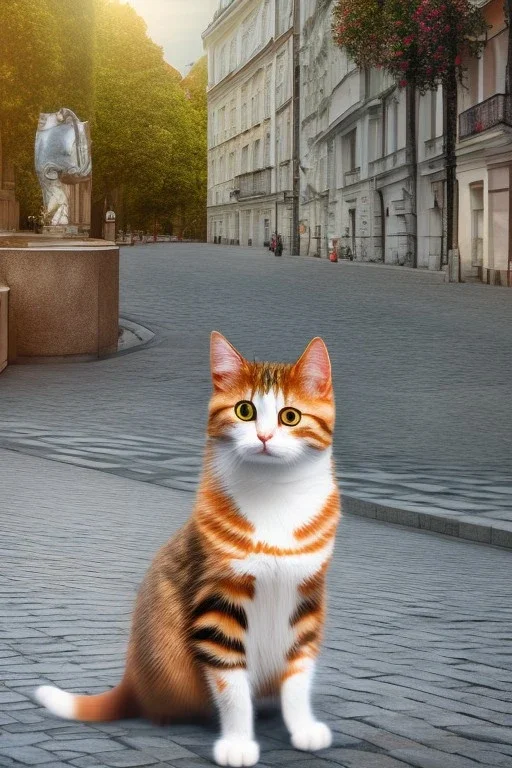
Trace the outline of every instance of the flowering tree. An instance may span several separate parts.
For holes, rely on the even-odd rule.
[[[362,68],[383,67],[391,73],[401,87],[412,85],[421,92],[436,88],[439,84],[443,84],[454,72],[461,81],[464,73],[463,61],[469,57],[478,56],[482,49],[487,25],[481,11],[468,0],[336,0],[333,15],[333,33],[336,43],[345,49],[352,60]]]
[[[447,236],[448,248],[456,247],[454,240],[454,221],[455,157],[457,102],[457,81],[462,81],[465,72],[464,63],[470,57],[479,55],[485,43],[484,38],[487,28],[482,12],[468,0],[336,0],[333,14],[333,34],[335,42],[346,51],[349,57],[361,68],[384,68],[392,75],[399,87],[408,89],[408,142],[414,174],[416,165],[415,93],[423,93],[443,85],[446,124],[445,149],[447,173]]]

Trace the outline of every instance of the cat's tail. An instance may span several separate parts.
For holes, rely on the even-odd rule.
[[[102,722],[113,721],[129,717],[135,716],[136,710],[133,697],[127,684],[123,681],[112,690],[98,695],[87,695],[81,696],[70,693],[53,686],[40,686],[35,692],[35,699],[53,714],[64,719],[91,722]]]

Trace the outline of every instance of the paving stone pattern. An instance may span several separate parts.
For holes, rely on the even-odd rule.
[[[470,474],[464,465],[440,465],[417,466],[412,460],[404,461],[398,472],[394,463],[388,461],[359,463],[345,459],[338,474],[341,487],[346,494],[365,501],[416,512],[435,510],[444,517],[465,519],[481,516],[482,520],[498,525],[512,524],[512,475],[489,468],[476,468]],[[129,478],[186,491],[196,491],[201,467],[204,438],[173,435],[172,439],[155,438],[124,434],[110,434],[99,429],[78,431],[72,429],[50,430],[28,424],[10,423],[7,419],[0,427],[0,447],[70,464],[96,469]]]
[[[453,526],[480,540],[491,541],[491,529],[498,529],[512,546],[512,397],[512,359],[509,353],[512,306],[508,290],[488,286],[439,284],[431,275],[409,270],[374,269],[313,259],[276,258],[264,250],[193,245],[165,244],[123,249],[121,268],[122,314],[154,331],[155,339],[143,349],[96,363],[12,367],[0,377],[0,446],[182,490],[194,490],[202,453],[207,398],[209,394],[208,339],[212,327],[221,330],[249,357],[284,359],[296,358],[312,335],[322,334],[330,347],[336,384],[338,411],[336,454],[341,481],[347,494],[376,508],[403,510],[402,521],[426,517],[453,520]]]
[[[307,768],[406,768],[470,768],[512,765],[512,573],[510,553],[499,549],[348,516],[342,520],[329,583],[329,620],[315,690],[315,709],[334,729],[333,747],[313,757],[291,749],[279,713],[270,707],[258,714],[257,731],[262,747],[261,765]],[[30,700],[35,685],[51,682],[77,692],[98,692],[116,683],[121,675],[134,594],[153,553],[189,514],[193,494],[0,449],[2,476],[0,528],[0,767],[42,765],[48,768],[149,767],[197,768],[209,765],[215,726],[179,725],[160,728],[142,720],[90,725],[56,720]]]

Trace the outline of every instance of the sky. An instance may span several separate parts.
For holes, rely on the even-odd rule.
[[[201,35],[212,19],[215,11],[219,5],[219,0],[126,0],[147,23],[149,36],[158,44],[164,47],[166,61],[185,75],[189,70],[188,65],[200,58],[204,54]]]

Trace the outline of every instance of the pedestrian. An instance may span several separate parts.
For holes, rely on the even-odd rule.
[[[283,244],[281,235],[277,235],[277,238],[275,246],[275,255],[278,256],[282,256],[283,248]]]

